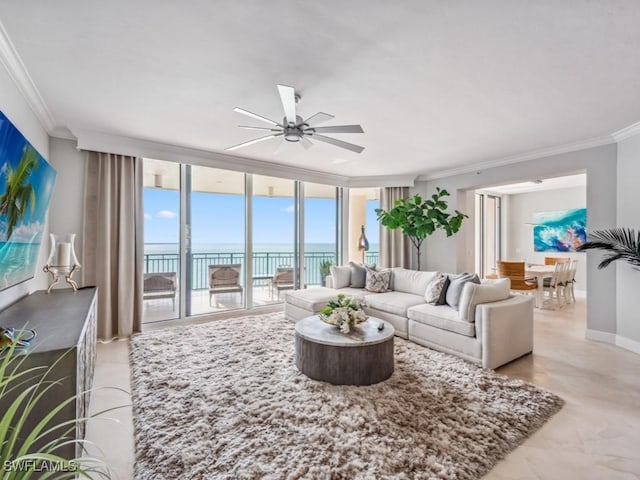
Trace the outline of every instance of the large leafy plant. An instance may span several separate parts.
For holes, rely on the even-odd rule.
[[[55,421],[56,415],[77,397],[72,397],[57,405],[46,405],[47,394],[58,383],[47,378],[54,366],[24,368],[27,355],[17,355],[14,345],[4,350],[4,355],[0,360],[0,402],[7,408],[0,412],[0,480],[20,480],[36,477],[41,479],[52,478],[58,479],[75,478],[110,478],[104,462],[98,459],[85,457],[70,460],[56,454],[60,447],[71,444],[84,444],[86,441],[75,439],[75,429],[78,424],[86,422],[88,418],[81,418],[59,423]],[[27,419],[36,412],[40,420],[33,429],[27,430]]]
[[[600,269],[605,268],[613,262],[619,260],[625,261],[631,265],[636,269],[640,269],[640,232],[636,233],[634,229],[618,227],[613,229],[595,231],[589,235],[589,241],[578,247],[577,251],[596,250],[602,250],[608,253],[597,267]]]
[[[451,236],[459,230],[466,215],[457,210],[453,215],[446,212],[448,205],[444,198],[450,195],[447,190],[438,188],[435,193],[429,199],[423,200],[419,194],[406,199],[397,199],[392,210],[375,209],[377,216],[382,225],[391,230],[400,228],[410,240],[417,252],[417,267],[420,271],[421,246],[425,239],[437,230],[444,230],[447,236]]]

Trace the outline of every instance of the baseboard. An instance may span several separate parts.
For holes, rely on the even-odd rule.
[[[605,332],[597,330],[587,329],[585,333],[585,338],[589,340],[597,341],[616,345],[616,335],[609,332]]]
[[[585,338],[588,340],[597,341],[614,345],[634,353],[640,354],[640,342],[618,335],[609,332],[587,329],[585,333]]]
[[[620,347],[640,355],[640,342],[618,335],[616,335],[616,345]]]

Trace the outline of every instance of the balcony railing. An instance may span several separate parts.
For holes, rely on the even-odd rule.
[[[244,277],[245,254],[241,252],[214,252],[212,253],[192,253],[191,259],[192,290],[208,289],[208,266],[215,264],[241,264]],[[294,267],[294,252],[254,252],[253,257],[253,278],[258,279],[272,276],[278,267]],[[304,252],[304,285],[321,285],[320,263],[328,261],[336,265],[336,255],[331,252]],[[165,272],[179,272],[179,254],[145,254],[144,259],[144,273]],[[365,260],[367,264],[379,263],[379,252],[366,252]]]

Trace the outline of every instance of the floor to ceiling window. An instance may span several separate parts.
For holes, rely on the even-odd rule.
[[[143,189],[144,217],[144,291],[143,316],[145,321],[152,321],[174,319],[180,316],[181,251],[180,244],[180,165],[164,161],[145,159],[143,167],[144,176]]]
[[[325,278],[329,273],[330,266],[338,264],[340,239],[338,199],[338,189],[332,186],[304,182],[304,203],[303,207],[304,225],[304,285],[324,285]]]
[[[349,229],[347,254],[350,261],[359,262],[364,262],[368,264],[379,264],[379,251],[380,225],[374,209],[380,208],[380,188],[353,188],[349,190]],[[361,240],[363,233],[368,242],[368,250],[362,249]]]
[[[501,258],[501,197],[484,193],[476,193],[475,201],[476,219],[476,230],[475,234],[476,240],[476,271],[482,276],[496,273],[497,263]]]

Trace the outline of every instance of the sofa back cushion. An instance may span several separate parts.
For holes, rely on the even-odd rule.
[[[332,278],[332,287],[336,289],[344,288],[350,286],[351,276],[351,268],[348,266],[331,266],[330,271]]]
[[[423,296],[431,280],[440,272],[430,272],[411,270],[397,267],[392,269],[391,290]]]
[[[510,298],[510,281],[508,278],[496,279],[498,280],[485,281],[481,284],[477,284],[468,282],[464,286],[459,306],[459,319],[468,322],[475,322],[476,312],[477,305],[504,300]]]
[[[375,293],[380,293],[387,292],[389,289],[391,277],[391,269],[385,269],[378,271],[371,269],[367,268],[366,283],[365,287],[367,291]]]
[[[369,265],[357,263],[350,261],[349,265],[351,272],[350,286],[354,288],[365,288],[366,283],[366,279],[367,269],[371,269],[376,270],[376,264]]]
[[[447,277],[438,272],[431,281],[428,285],[424,295],[425,301],[430,304],[435,305],[437,304],[442,294],[442,291],[447,281]]]

